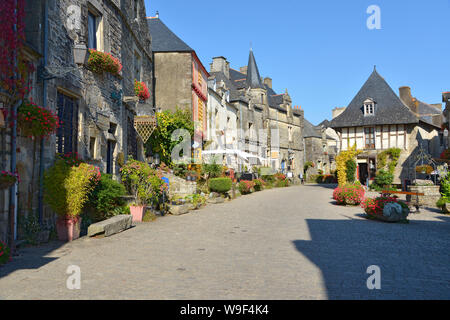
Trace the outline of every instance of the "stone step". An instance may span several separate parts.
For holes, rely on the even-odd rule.
[[[90,237],[102,234],[106,237],[110,236],[114,234],[118,233],[130,228],[132,224],[132,215],[118,215],[109,219],[96,223],[90,225],[88,229],[88,236]]]

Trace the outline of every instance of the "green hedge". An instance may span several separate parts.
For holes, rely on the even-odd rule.
[[[209,184],[208,184],[210,191],[215,192],[221,193],[225,193],[231,190],[232,185],[232,181],[231,179],[227,177],[222,177],[224,178],[214,178],[209,180]]]

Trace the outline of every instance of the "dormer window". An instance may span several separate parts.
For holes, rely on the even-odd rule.
[[[375,102],[371,99],[370,98],[364,101],[364,114],[365,116],[374,115],[375,107]]]

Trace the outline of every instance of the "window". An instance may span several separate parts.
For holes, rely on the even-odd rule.
[[[115,135],[116,134],[117,124],[110,122],[110,128],[108,129],[108,133],[113,134],[111,135]]]
[[[369,115],[373,115],[375,110],[375,103],[372,99],[368,99],[364,101],[364,114],[365,116]]]
[[[288,126],[288,137],[290,143],[292,140],[292,127],[290,126]]]
[[[136,131],[134,127],[133,119],[132,117],[128,117],[127,126],[127,149],[128,155],[130,155],[135,159],[137,159],[138,152],[137,141],[137,136]]]
[[[366,127],[365,129],[364,127],[365,139],[365,148],[368,149],[375,149],[375,128],[373,127]]]
[[[103,51],[103,26],[102,19],[100,14],[96,13],[98,11],[88,11],[88,48],[95,49],[101,51]]]
[[[97,31],[97,18],[93,13],[89,12],[88,15],[88,48],[95,49],[97,49],[97,39],[96,35]]]
[[[141,81],[141,57],[137,51],[135,51],[134,62],[134,76],[136,80]]]
[[[249,122],[248,127],[248,136],[251,141],[254,137],[253,132],[253,123]]]
[[[56,152],[65,154],[71,152],[77,152],[78,122],[78,106],[76,100],[59,92],[58,91],[57,100],[57,113],[59,118],[62,122],[60,126],[57,130],[56,139]]]
[[[134,1],[133,5],[134,3],[133,12],[133,18],[136,19],[138,18],[138,10],[139,12],[138,0],[134,0],[133,3]]]
[[[111,140],[108,140],[107,143],[107,158],[106,165],[107,163],[106,172],[108,174],[112,174],[113,172],[113,155],[115,147],[115,142]]]
[[[95,137],[91,137],[90,140],[89,151],[91,159],[95,159],[95,147],[96,139]]]

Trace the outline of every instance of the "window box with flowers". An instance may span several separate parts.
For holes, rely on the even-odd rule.
[[[15,184],[16,182],[20,182],[19,176],[17,173],[13,173],[8,171],[1,171],[0,176],[0,190],[9,188]]]
[[[134,88],[135,92],[135,94],[139,99],[141,101],[146,101],[148,98],[149,100],[150,94],[148,88],[144,82],[139,81],[135,80]]]
[[[51,111],[39,106],[31,101],[26,100],[18,107],[18,114],[17,118],[18,122],[18,127],[22,135],[27,137],[42,138],[47,137],[54,133],[60,125],[59,117]]]
[[[89,54],[90,52],[89,58],[87,63],[89,68],[95,73],[100,74],[107,72],[113,75],[119,75],[122,69],[122,65],[119,59],[113,57],[110,53],[106,53],[93,49],[89,49]]]

